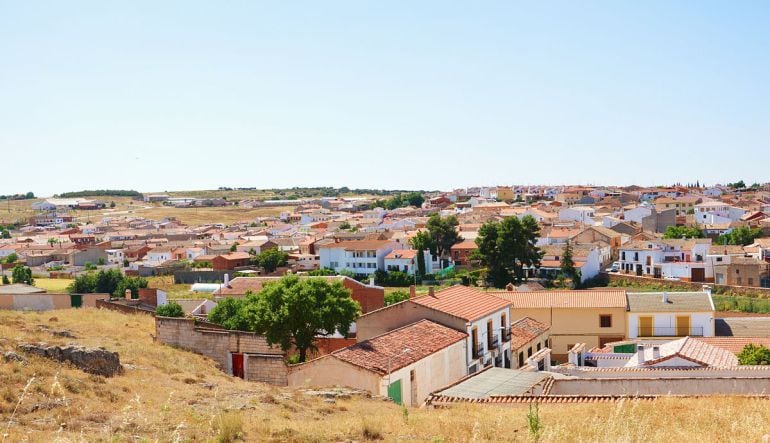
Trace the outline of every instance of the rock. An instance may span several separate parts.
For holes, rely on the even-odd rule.
[[[70,338],[77,338],[76,336],[69,331],[65,330],[55,330],[51,332],[54,336]]]
[[[98,375],[109,377],[122,372],[118,353],[108,351],[102,348],[87,348],[80,346],[48,346],[43,343],[38,344],[23,344],[18,347],[24,352],[62,362],[67,362],[86,372]]]
[[[4,353],[4,358],[6,362],[9,362],[14,361],[19,362],[23,364],[27,363],[27,359],[19,354],[12,351],[9,351]]]

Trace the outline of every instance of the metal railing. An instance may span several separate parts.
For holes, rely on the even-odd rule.
[[[506,328],[502,329],[502,338],[503,342],[507,342],[511,340],[511,329],[509,328]]]
[[[480,342],[474,346],[473,351],[473,358],[475,359],[481,357],[481,356],[484,352],[484,344]]]
[[[673,337],[696,336],[703,336],[703,327],[645,327],[639,326],[637,337]]]
[[[493,336],[490,342],[488,347],[490,350],[493,349],[497,349],[499,346],[499,339],[497,336]]]

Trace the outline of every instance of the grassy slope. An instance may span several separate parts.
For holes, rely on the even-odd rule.
[[[33,357],[27,366],[0,360],[0,433],[8,427],[9,441],[102,440],[124,441],[138,437],[150,440],[210,441],[223,434],[221,422],[242,430],[247,441],[344,441],[369,439],[431,441],[478,441],[530,440],[526,424],[527,408],[465,406],[443,410],[407,410],[379,400],[352,399],[330,404],[292,390],[241,381],[221,374],[211,361],[200,356],[155,343],[150,336],[155,331],[151,317],[129,316],[113,312],[86,309],[38,313],[0,311],[0,350],[11,350],[18,341],[74,342],[118,351],[127,370],[113,379],[90,376],[68,366]],[[540,415],[544,426],[543,441],[585,440],[596,441],[656,441],[714,439],[757,441],[770,431],[770,401],[737,398],[704,399],[663,399],[652,402],[558,406],[541,406]],[[73,331],[79,339],[61,339],[39,329],[40,325]],[[30,384],[12,419],[11,415],[26,384]]]

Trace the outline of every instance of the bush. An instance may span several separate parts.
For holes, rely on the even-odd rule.
[[[375,283],[382,286],[399,287],[408,287],[414,283],[414,277],[413,277],[406,273],[398,271],[392,271],[388,272],[379,270],[374,273]]]
[[[86,271],[90,271],[98,269],[97,268],[97,266],[90,262],[85,262],[84,264],[84,268]]]
[[[386,306],[390,305],[409,299],[409,292],[405,291],[397,290],[385,295],[384,299]]]
[[[30,268],[19,264],[14,267],[12,271],[12,279],[13,283],[23,283],[29,285],[34,285],[34,280],[32,276],[32,272]]]
[[[737,356],[740,364],[743,365],[770,365],[770,349],[762,345],[748,344],[743,349]]]
[[[156,308],[156,315],[164,317],[184,317],[184,313],[182,308],[177,302],[172,301],[164,305],[161,305]]]

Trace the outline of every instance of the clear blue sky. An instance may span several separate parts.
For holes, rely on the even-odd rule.
[[[452,6],[444,1],[213,2],[173,1],[0,1],[0,193],[35,191],[40,196],[74,189],[125,188],[149,191],[213,188],[220,186],[282,187],[312,185],[389,188],[447,189],[470,185],[528,183],[667,184],[676,181],[768,181],[770,155],[770,3],[766,1],[726,2],[697,1],[603,2],[475,2]]]

